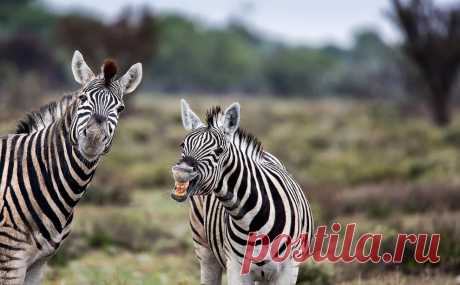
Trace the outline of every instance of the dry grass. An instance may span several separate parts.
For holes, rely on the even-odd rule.
[[[419,277],[403,274],[404,268],[395,273],[392,268],[377,266],[371,268],[360,265],[321,265],[308,269],[303,276],[305,284],[454,284],[454,277],[445,273],[458,271],[460,251],[458,247],[459,234],[460,166],[460,115],[454,115],[452,126],[444,130],[435,129],[426,119],[415,116],[407,117],[395,105],[352,101],[330,100],[307,101],[298,99],[242,98],[229,96],[224,98],[198,97],[190,98],[189,103],[202,118],[209,107],[217,104],[226,105],[237,100],[242,104],[242,126],[261,139],[265,149],[279,157],[302,184],[312,204],[317,224],[328,223],[334,220],[344,223],[357,222],[360,231],[381,232],[391,237],[398,231],[442,231],[445,235],[442,259],[448,260],[447,266],[426,275],[424,267],[414,267]],[[86,203],[78,208],[71,238],[53,260],[45,284],[198,284],[198,263],[194,258],[188,226],[187,207],[173,202],[169,197],[169,188],[172,184],[169,167],[179,158],[179,145],[185,134],[181,125],[178,97],[155,96],[147,97],[139,96],[132,115],[121,119],[112,151],[104,160],[89,191]],[[0,131],[4,134],[13,129],[18,114],[3,114]]]
[[[459,285],[458,279],[453,276],[448,275],[438,276],[425,275],[417,276],[407,276],[397,272],[393,273],[375,276],[373,278],[365,279],[359,277],[351,281],[342,282],[336,283],[339,285],[410,285],[414,284],[429,285]]]

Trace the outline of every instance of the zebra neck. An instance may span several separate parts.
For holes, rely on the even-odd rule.
[[[222,178],[215,194],[223,205],[231,217],[235,220],[240,220],[251,210],[257,206],[263,200],[262,196],[266,196],[266,192],[261,190],[259,186],[260,182],[262,166],[257,158],[257,157],[250,155],[252,150],[250,149],[241,149],[234,147],[227,164],[223,171]]]
[[[49,132],[49,138],[47,135],[47,154],[45,163],[48,165],[49,175],[53,177],[54,182],[51,191],[54,191],[60,197],[63,202],[63,207],[67,209],[66,213],[70,216],[73,209],[84,194],[89,183],[92,179],[98,164],[98,160],[92,161],[87,161],[77,148],[71,143],[70,136],[70,126],[76,109],[73,104],[67,110],[64,116],[59,120],[46,132]]]

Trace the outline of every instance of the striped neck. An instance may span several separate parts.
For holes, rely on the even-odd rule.
[[[57,123],[59,126],[58,130],[63,138],[65,145],[64,145],[66,150],[72,151],[72,157],[77,163],[75,167],[79,168],[83,171],[87,173],[94,172],[99,162],[100,158],[95,159],[90,161],[86,159],[79,149],[76,145],[72,144],[70,137],[71,127],[73,118],[76,114],[77,109],[78,105],[77,106],[77,101],[74,101],[71,106],[69,106],[63,118]]]
[[[227,211],[235,220],[239,220],[248,212],[254,208],[258,208],[262,198],[267,196],[264,188],[259,186],[259,182],[261,167],[259,152],[250,145],[239,144],[238,139],[231,144],[231,148],[223,170],[222,175],[215,192],[216,195]]]
[[[56,202],[61,210],[63,215],[70,217],[74,208],[84,194],[89,183],[92,179],[99,161],[99,160],[90,161],[86,160],[78,148],[71,143],[70,136],[70,128],[72,120],[77,108],[77,100],[66,110],[65,115],[44,131],[43,139],[44,149],[43,163],[47,166],[48,176],[52,178],[47,188],[55,193],[60,199],[61,203]]]

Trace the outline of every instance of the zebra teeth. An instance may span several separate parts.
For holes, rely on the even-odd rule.
[[[187,181],[185,182],[175,182],[175,195],[180,196],[184,196],[187,192],[188,187],[190,183]]]

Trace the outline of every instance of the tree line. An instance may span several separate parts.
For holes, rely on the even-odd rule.
[[[52,89],[69,83],[68,60],[74,49],[80,49],[87,57],[89,62],[99,62],[107,55],[117,59],[122,68],[130,63],[140,61],[144,63],[145,74],[144,89],[161,91],[169,93],[184,92],[224,94],[229,93],[314,97],[334,96],[372,98],[404,98],[409,94],[418,94],[411,98],[424,97],[433,111],[433,118],[438,125],[446,125],[449,121],[449,99],[455,91],[454,85],[460,60],[460,15],[458,5],[443,9],[435,6],[431,0],[391,0],[392,6],[388,18],[400,29],[405,40],[402,46],[387,44],[375,30],[363,29],[356,32],[351,46],[345,47],[332,44],[316,47],[305,45],[294,46],[266,37],[242,22],[234,20],[223,26],[213,27],[197,19],[175,14],[156,13],[147,7],[135,9],[127,7],[115,20],[109,20],[87,13],[72,12],[64,14],[55,13],[40,2],[32,0],[5,0],[0,5],[0,75],[5,79],[0,85],[1,94],[27,93],[15,87],[22,78],[28,78],[30,86]],[[15,95],[15,102],[21,96]]]

